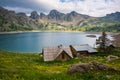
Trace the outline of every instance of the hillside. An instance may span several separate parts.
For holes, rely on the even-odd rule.
[[[38,13],[35,11],[31,12],[31,14],[30,16],[26,16],[26,14],[22,12],[20,13],[15,13],[14,11],[10,11],[1,7],[0,8],[0,32],[9,31],[18,31],[35,30],[39,30],[46,31],[44,30],[55,31],[87,31],[100,31],[115,32],[119,32],[120,30],[120,12],[118,12],[105,15],[107,16],[101,17],[94,17],[78,13],[74,11],[71,12],[66,14],[60,12],[56,10],[51,10],[48,15],[47,15],[43,13]]]
[[[10,52],[0,51],[0,80],[79,80],[77,79],[82,80],[120,80],[120,73],[115,72],[111,71],[103,71],[93,72],[83,73],[73,74],[71,75],[67,74],[67,71],[69,67],[73,64],[79,63],[80,62],[87,63],[95,60],[96,61],[100,62],[109,66],[120,70],[120,59],[109,62],[106,62],[106,58],[107,56],[113,54],[111,55],[116,55],[120,57],[120,56],[119,52],[109,53],[99,53],[90,57],[82,57],[74,59],[72,59],[68,61],[64,62],[58,61],[48,62],[44,62],[41,55],[37,54],[33,54],[17,53]],[[120,50],[120,48],[117,49]]]
[[[40,23],[38,23],[35,21],[31,19],[27,16],[26,15],[25,13],[15,13],[14,11],[10,11],[1,7],[0,8],[0,32],[9,31],[20,31],[29,30],[33,30],[34,29],[35,30],[40,28],[41,27]]]

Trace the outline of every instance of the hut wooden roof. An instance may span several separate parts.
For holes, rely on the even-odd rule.
[[[58,46],[54,47],[47,47],[43,49],[43,53],[44,61],[52,61],[56,59],[61,53],[63,51],[64,51],[72,58],[73,58],[72,53],[69,46],[68,47],[64,46]]]

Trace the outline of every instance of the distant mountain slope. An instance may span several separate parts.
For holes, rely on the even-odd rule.
[[[38,29],[38,27],[40,27],[38,23],[31,19],[27,16],[26,15],[25,13],[15,13],[14,11],[10,11],[1,7],[0,8],[0,31],[14,31],[21,30],[21,31],[25,30],[29,30]]]
[[[105,18],[110,21],[115,21],[120,22],[120,12],[116,12],[116,13],[107,14],[104,18]]]
[[[107,15],[103,17],[99,17],[98,19],[94,21],[94,20],[90,22],[86,25],[88,27],[87,31],[102,31],[115,32],[120,32],[120,12],[114,12],[116,13],[107,14]],[[92,27],[90,27],[91,24]],[[84,26],[83,25],[83,27],[84,27]]]

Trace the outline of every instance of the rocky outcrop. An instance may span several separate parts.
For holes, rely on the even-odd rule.
[[[93,61],[94,62],[86,63],[81,63],[75,64],[70,67],[67,72],[68,74],[79,73],[83,73],[93,71],[120,71],[114,68],[112,68],[99,62]]]

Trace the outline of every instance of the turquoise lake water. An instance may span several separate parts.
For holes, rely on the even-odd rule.
[[[96,38],[93,38],[87,37],[85,36],[91,34],[91,33],[75,32],[28,32],[30,33],[26,32],[26,33],[22,33],[10,34],[0,34],[0,49],[3,50],[18,52],[42,52],[42,50],[44,47],[53,46],[57,46],[61,44],[65,46],[68,46],[74,44],[88,44],[92,46],[93,48],[95,45]],[[101,34],[93,34],[96,35],[97,37]]]

